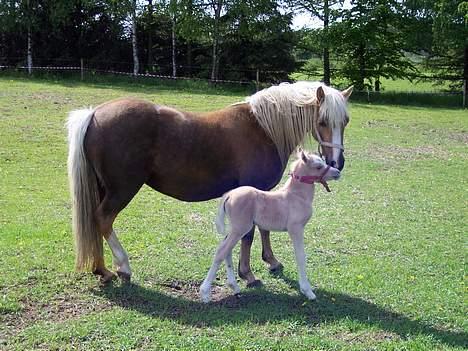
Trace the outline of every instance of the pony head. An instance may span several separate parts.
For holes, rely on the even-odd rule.
[[[297,147],[305,144],[307,137],[313,137],[319,144],[319,154],[324,157],[327,164],[341,170],[344,166],[343,145],[344,130],[349,120],[347,109],[347,101],[352,91],[352,87],[342,92],[317,82],[298,82],[293,84],[285,83],[262,90],[246,99],[251,106],[257,121],[276,145],[283,165],[286,165],[290,155]]]
[[[324,157],[327,164],[340,170],[344,169],[345,159],[343,154],[344,150],[344,130],[349,122],[349,115],[347,111],[347,102],[353,90],[352,86],[345,90],[341,91],[322,85],[316,89],[317,99],[319,107],[319,114],[314,123],[314,137],[319,143],[318,149],[320,154]]]

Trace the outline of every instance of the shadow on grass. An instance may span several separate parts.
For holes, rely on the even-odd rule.
[[[299,295],[293,296],[286,294],[270,292],[264,289],[244,290],[240,297],[226,295],[209,304],[201,303],[198,296],[199,283],[190,283],[190,290],[179,294],[185,288],[175,285],[173,291],[156,290],[150,289],[134,284],[105,287],[95,293],[106,298],[122,308],[133,310],[146,315],[167,319],[172,319],[185,324],[202,327],[207,326],[213,327],[229,324],[237,324],[247,321],[251,323],[263,324],[277,320],[292,320],[311,325],[348,319],[356,321],[366,325],[373,326],[385,331],[397,334],[403,339],[418,335],[429,336],[438,341],[450,346],[467,347],[468,333],[438,329],[421,321],[413,320],[403,315],[392,311],[360,298],[336,292],[320,289],[316,289],[317,301],[309,302]],[[278,279],[284,279],[289,285],[297,287],[297,283],[279,273]]]

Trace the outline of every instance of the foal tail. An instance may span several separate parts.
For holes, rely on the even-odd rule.
[[[216,225],[217,230],[220,235],[225,235],[225,213],[226,215],[225,204],[226,202],[229,198],[229,194],[224,194],[220,202],[218,207],[218,211],[215,223]]]
[[[68,173],[70,190],[72,201],[72,224],[75,241],[76,257],[75,267],[79,271],[84,271],[88,270],[95,271],[103,260],[103,240],[97,228],[95,217],[95,212],[99,202],[99,198],[97,178],[92,166],[87,159],[84,148],[84,141],[88,126],[95,112],[90,109],[84,109],[70,112],[67,122],[69,150],[68,157]]]

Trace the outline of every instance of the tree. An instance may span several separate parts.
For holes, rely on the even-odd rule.
[[[464,93],[463,106],[467,107],[468,91],[467,93],[468,75],[468,1],[461,2],[457,0],[438,0],[435,4],[435,12],[433,28],[434,41],[433,50],[433,55],[431,64],[436,67],[438,71],[449,76],[463,77]],[[460,86],[460,80],[455,80],[453,86],[455,88]]]
[[[329,31],[330,23],[338,19],[337,12],[332,10],[335,6],[343,6],[344,0],[287,0],[287,2],[293,9],[309,13],[313,16],[319,18],[323,23],[323,30],[315,33],[320,33],[322,51],[323,71],[324,72],[323,81],[326,85],[330,85],[331,76],[330,65],[330,47],[329,40],[330,42]]]
[[[334,34],[335,42],[343,43],[336,50],[345,64],[339,72],[341,76],[348,79],[360,90],[374,86],[375,91],[380,91],[380,78],[402,78],[411,79],[415,70],[414,66],[405,56],[403,50],[403,37],[400,28],[400,8],[397,0],[351,0],[351,7],[343,12],[342,22],[334,26]]]

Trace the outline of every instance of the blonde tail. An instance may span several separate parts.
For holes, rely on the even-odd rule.
[[[96,175],[85,154],[84,145],[84,141],[88,126],[95,112],[90,109],[84,109],[71,112],[67,121],[69,150],[68,157],[68,171],[70,191],[72,200],[73,215],[73,231],[75,240],[76,258],[76,270],[83,271],[89,270],[94,271],[99,267],[103,261],[103,241],[102,236],[98,231],[95,219],[95,212],[99,202],[98,186]]]
[[[225,205],[226,201],[229,199],[229,195],[225,194],[220,201],[218,208],[218,211],[215,223],[216,225],[217,230],[220,235],[225,235],[225,212],[226,214]]]

